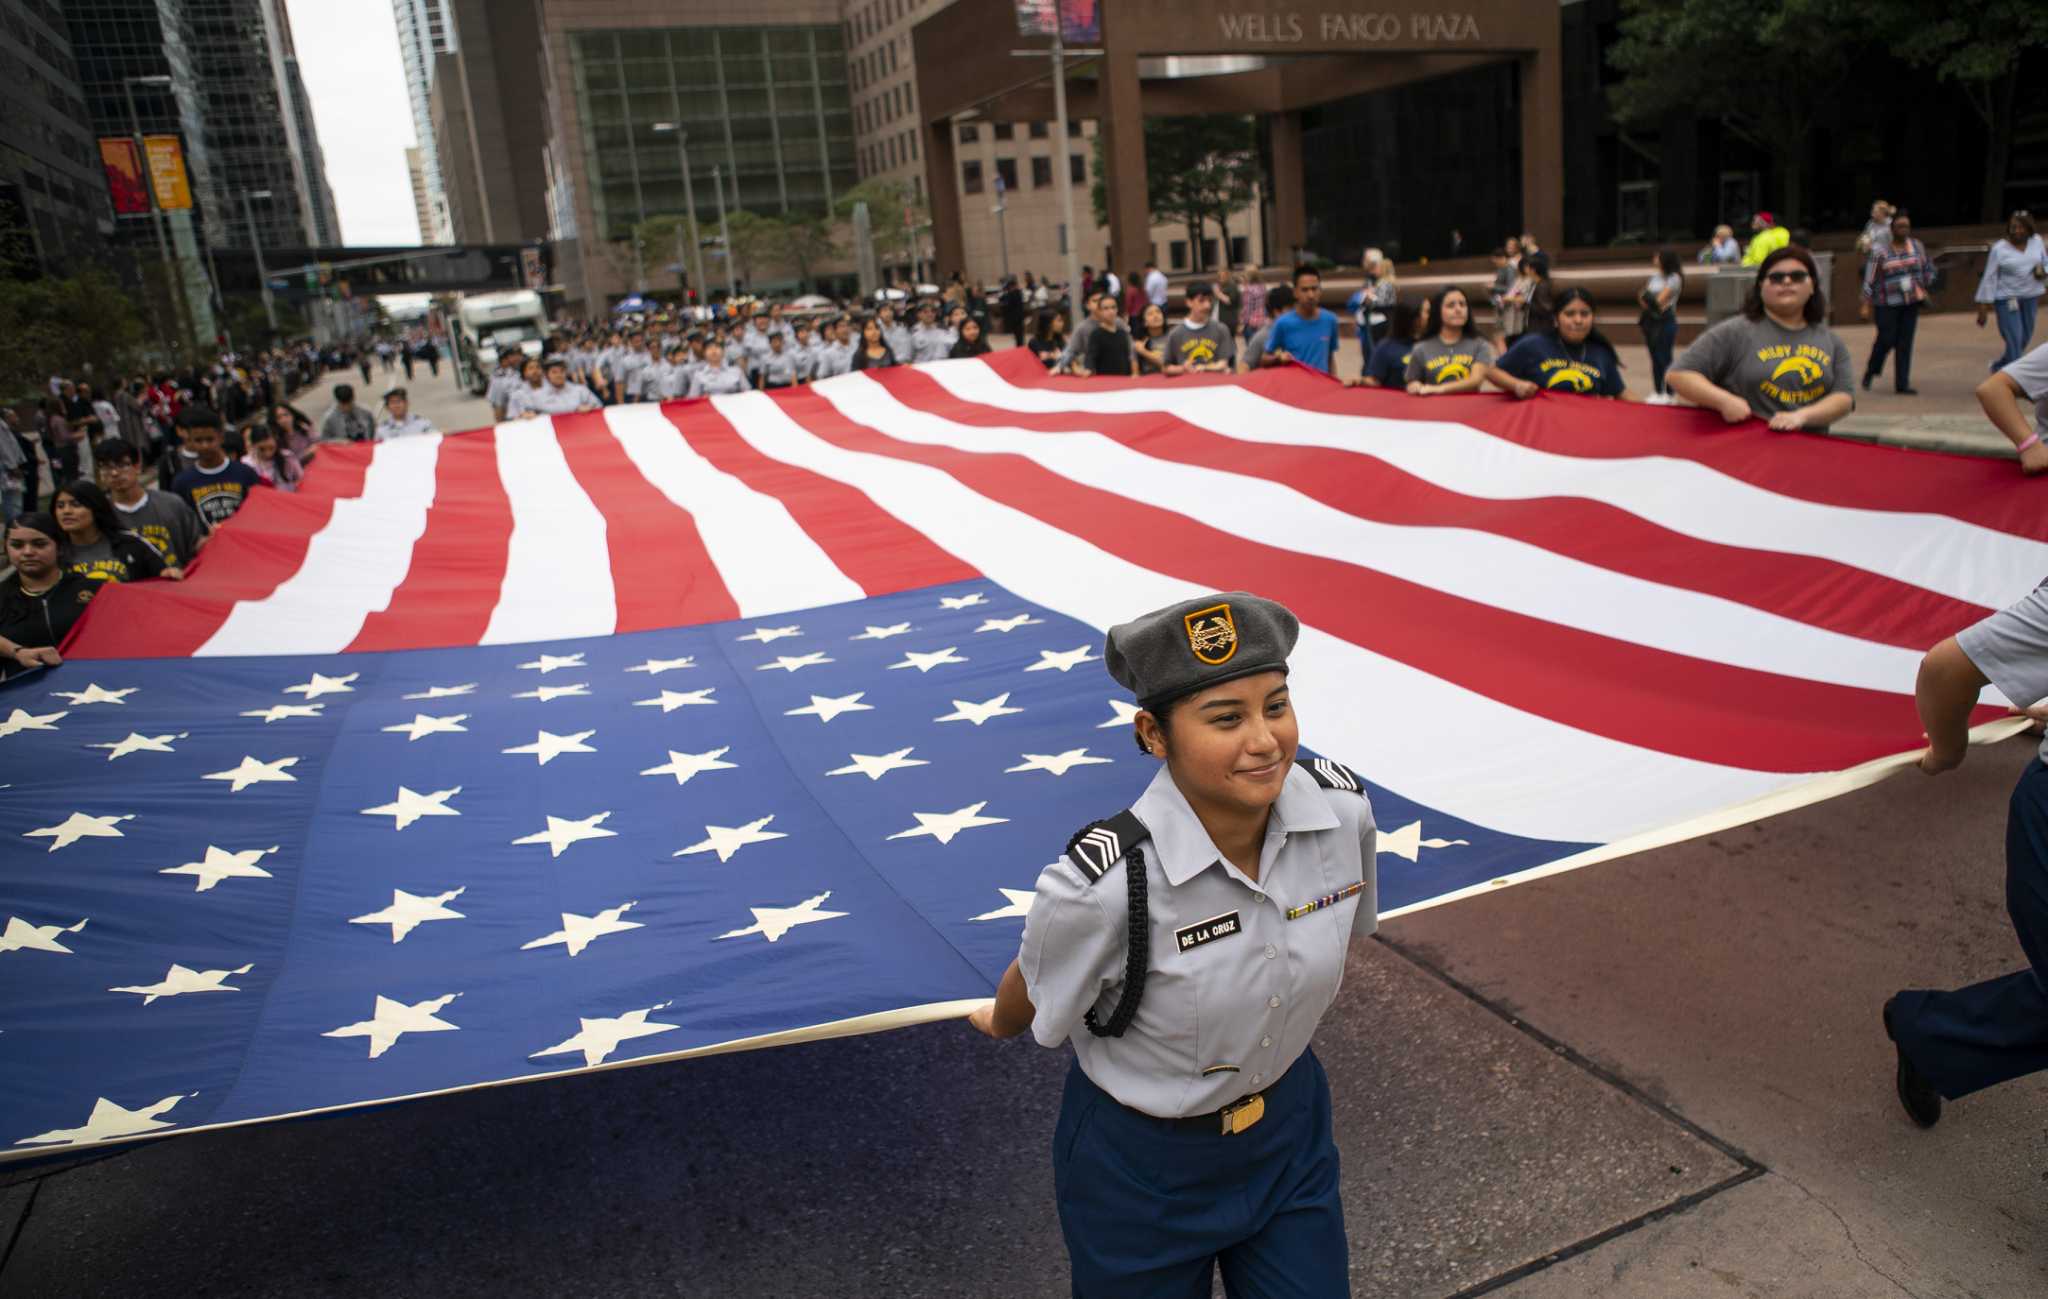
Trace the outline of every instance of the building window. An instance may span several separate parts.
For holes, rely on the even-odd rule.
[[[1183,240],[1172,240],[1169,245],[1170,269],[1177,272],[1187,270],[1188,241]]]
[[[1217,241],[1212,238],[1205,238],[1202,242],[1203,269],[1213,268],[1216,264],[1217,254]]]
[[[1233,236],[1230,241],[1231,249],[1231,261],[1235,264],[1243,265],[1249,261],[1249,251],[1248,236]]]
[[[1073,184],[1083,184],[1086,180],[1086,161],[1083,155],[1077,154],[1070,154],[1070,178]]]
[[[913,160],[917,160],[919,156],[918,131],[914,130],[909,133],[910,149],[910,155]]]
[[[1040,140],[1048,138],[1049,133],[1048,124],[1042,121],[1034,121],[1029,124],[1029,139]]]
[[[1082,135],[1082,122],[1078,119],[1069,118],[1067,133],[1070,138],[1080,138]]]
[[[1012,158],[998,158],[995,163],[997,174],[1001,180],[1006,191],[1015,191],[1018,187],[1018,173],[1016,160]]]
[[[980,160],[967,160],[962,163],[962,176],[963,192],[967,194],[980,194],[983,188],[983,170]]]
[[[1014,137],[1014,125],[1009,122],[997,122],[992,124],[993,138],[998,141],[1011,141]]]
[[[974,124],[967,124],[959,127],[959,141],[964,144],[977,142],[979,138],[978,126]]]
[[[1034,156],[1031,160],[1032,183],[1033,189],[1043,189],[1052,185],[1053,181],[1051,158],[1043,156]]]
[[[891,137],[886,143],[888,167],[892,168],[897,165],[897,141],[896,137]]]

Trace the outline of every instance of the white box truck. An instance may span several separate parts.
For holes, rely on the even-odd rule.
[[[453,311],[453,361],[458,381],[476,395],[484,394],[502,353],[514,349],[539,357],[547,331],[547,319],[540,294],[530,289],[462,296]]]

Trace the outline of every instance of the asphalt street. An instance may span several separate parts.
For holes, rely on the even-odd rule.
[[[1948,985],[2014,967],[2020,955],[2003,916],[1999,854],[2005,796],[2031,749],[2018,739],[1988,749],[1939,782],[1909,772],[1868,790],[1773,820],[1402,919],[1354,951],[1343,996],[1316,1041],[1334,1086],[1356,1295],[2018,1296],[2048,1292],[2046,1081],[2030,1079],[1957,1103],[1934,1132],[1914,1130],[1897,1109],[1877,1007],[1899,985]],[[471,1295],[1054,1296],[1066,1293],[1065,1262],[1050,1189],[1049,1142],[1066,1054],[941,1026],[522,1085],[332,1118],[159,1141],[111,1157],[0,1173],[0,1293],[44,1296]]]

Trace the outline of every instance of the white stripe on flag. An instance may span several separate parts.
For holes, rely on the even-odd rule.
[[[570,470],[550,417],[499,424],[495,440],[497,468],[510,505],[513,522],[498,599],[479,644],[503,644],[610,634],[615,630],[617,615],[605,518]]]
[[[864,598],[866,594],[797,523],[780,500],[757,491],[713,465],[689,445],[681,429],[655,405],[631,404],[606,409],[605,418],[613,435],[640,473],[675,505],[691,514],[706,550],[743,618]],[[720,409],[728,420],[740,417]]]
[[[1316,447],[1375,457],[1447,490],[1484,499],[1519,500],[1566,496],[1600,501],[1701,541],[1823,558],[1989,608],[2002,608],[2025,595],[2048,567],[2048,545],[1942,515],[1869,510],[1821,504],[1754,486],[1696,462],[1666,457],[1595,459],[1539,451],[1461,424],[1336,415],[1292,406],[1236,387],[1070,391],[1017,387],[978,359],[921,366],[921,370],[961,400],[1028,413],[1166,413],[1213,433],[1245,442]]]
[[[1718,597],[1625,575],[1511,538],[1475,529],[1384,524],[1350,515],[1277,481],[1147,456],[1076,422],[1073,432],[1040,433],[1014,427],[968,426],[908,406],[865,374],[817,390],[843,414],[891,439],[981,454],[1017,454],[1070,481],[1170,511],[1272,547],[1357,565],[1474,602],[1647,647],[1764,672],[1896,693],[1911,693],[1921,654],[1815,627]]]
[[[1322,736],[1371,737],[1371,751],[1320,744],[1317,730],[1302,739],[1405,796],[1503,832],[1568,841],[1604,842],[1740,802],[1804,778],[1699,762],[1606,739],[1518,710],[1305,625],[1289,666],[1298,697]],[[1205,585],[1138,566],[975,491],[936,468],[837,447],[807,431],[773,400],[756,394],[724,399],[741,436],[763,454],[855,486],[883,508],[1020,597],[1063,613],[1101,630],[1141,612],[1204,592]]]
[[[197,656],[339,653],[358,635],[368,614],[385,609],[410,567],[413,548],[424,531],[436,489],[437,465],[442,435],[432,434],[380,442],[374,446],[360,495],[335,499],[328,522],[311,536],[301,566],[263,599],[238,602],[211,636],[193,652]]]

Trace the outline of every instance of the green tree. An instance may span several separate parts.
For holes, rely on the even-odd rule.
[[[132,297],[105,271],[94,267],[69,278],[44,277],[33,280],[0,280],[0,333],[9,343],[0,353],[0,392],[40,392],[49,373],[77,375],[89,364],[93,375],[111,377],[127,371],[137,359],[144,332]]]
[[[1837,105],[1859,41],[1867,37],[1865,11],[1841,0],[1624,0],[1619,40],[1608,48],[1608,63],[1623,76],[1609,91],[1614,115],[1623,126],[1651,127],[1668,113],[1681,110],[1720,120],[1726,129],[1770,157],[1777,180],[1778,208],[1795,221],[1805,217],[1805,159],[1814,129]]]
[[[651,267],[659,267],[672,257],[679,261],[678,288],[687,283],[694,264],[689,254],[689,222],[686,212],[651,217],[635,225],[632,237],[638,240]],[[700,219],[699,237],[704,236]],[[696,286],[701,294],[705,287]]]
[[[878,246],[898,249],[903,263],[914,270],[917,260],[917,247],[914,229],[930,225],[929,209],[919,189],[903,181],[876,177],[865,180],[838,197],[833,212],[841,220],[850,221],[856,205],[864,201],[868,206],[872,228]],[[907,209],[911,219],[907,226],[903,217]]]
[[[824,213],[792,212],[777,219],[772,244],[779,257],[795,266],[801,286],[808,292],[813,286],[811,268],[816,263],[831,257],[841,251],[833,221]]]
[[[2020,63],[2027,50],[2048,45],[2048,11],[2039,0],[1980,0],[1937,6],[1921,0],[1870,0],[1863,12],[1880,37],[1911,66],[1932,67],[1939,81],[1957,85],[1984,126],[1985,165],[1979,203],[1981,220],[2000,221],[2013,137],[2014,104]],[[1805,7],[1815,0],[1792,0],[1794,7]]]
[[[1215,220],[1221,231],[1223,256],[1227,260],[1230,236],[1229,217],[1249,202],[1258,171],[1252,119],[1238,114],[1145,119],[1144,125],[1149,216],[1156,222],[1177,221],[1186,227],[1195,265],[1202,270],[1202,249],[1207,220]],[[1103,135],[1094,138],[1090,198],[1097,224],[1108,225],[1108,199]]]
[[[780,255],[783,237],[782,224],[778,218],[742,209],[729,213],[727,219],[728,251],[739,279],[750,288],[756,266],[773,262]]]

